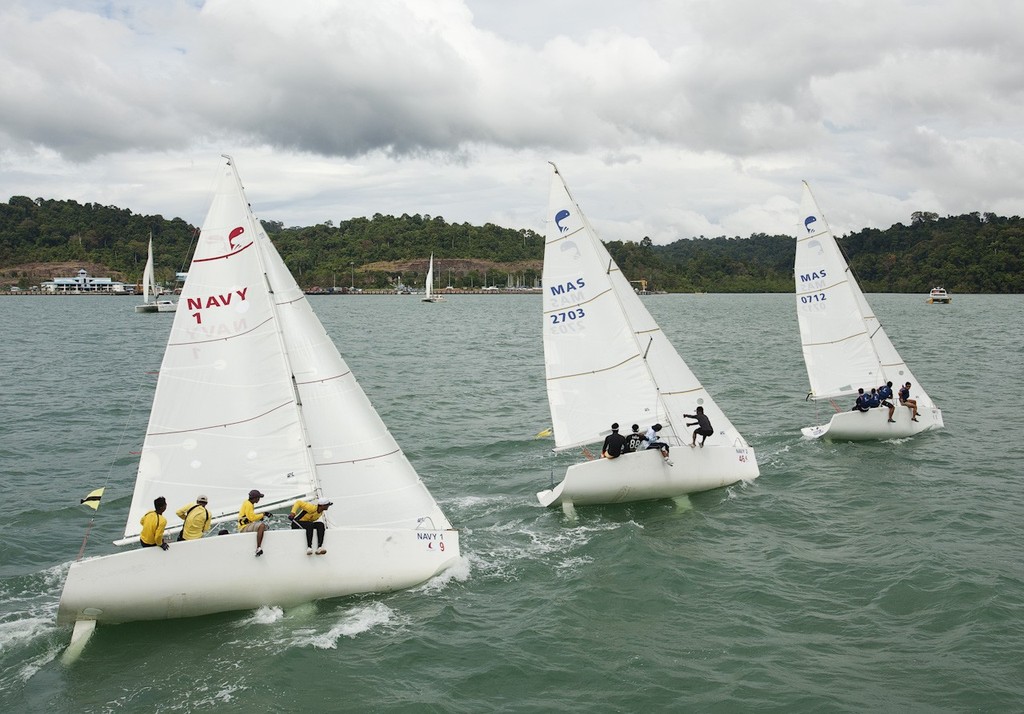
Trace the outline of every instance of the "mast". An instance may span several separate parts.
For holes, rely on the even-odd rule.
[[[269,237],[262,232],[262,227],[257,225],[257,220],[252,211],[232,157],[226,154],[222,154],[230,167],[240,196],[244,200],[246,220],[253,235],[257,259],[269,294],[275,333],[279,342],[289,375],[300,429],[304,446],[304,456],[312,481],[312,485],[318,496],[320,491],[319,479],[316,465],[311,452],[311,444],[304,415],[302,402],[287,346],[281,327],[281,320],[275,293],[275,287],[269,279],[263,253],[263,240],[270,241]]]

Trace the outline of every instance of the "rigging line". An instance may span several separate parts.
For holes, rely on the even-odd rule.
[[[672,391],[660,391],[661,396],[665,397],[689,394],[701,391],[704,388],[701,386],[688,389]]]
[[[866,334],[866,331],[861,331],[838,339],[822,342],[802,343],[802,347],[812,347],[837,344]]]
[[[334,375],[319,378],[311,380],[301,381],[297,381],[296,383],[301,386],[312,384],[319,384],[340,379],[352,374],[351,370]]]
[[[614,369],[638,358],[641,355],[634,355],[616,364],[605,367],[584,372],[563,375],[555,377],[548,377],[547,380],[552,381],[559,380],[588,375],[596,374]]]
[[[269,317],[251,328],[244,331],[231,335],[227,335],[211,336],[207,339],[194,339],[186,341],[176,342],[168,342],[168,347],[172,347],[189,346],[211,342],[218,342],[236,339],[240,337],[244,337],[258,330],[273,319]]]
[[[190,433],[231,427],[250,422],[256,421],[272,413],[295,404],[294,400],[290,400],[271,407],[263,412],[241,419],[229,422],[215,423],[184,429],[153,432],[152,436],[165,436],[175,434]],[[147,436],[151,434],[147,431]]]
[[[196,244],[199,235],[201,231],[200,227],[196,226],[193,231],[189,246],[184,257],[184,260],[180,272],[186,272],[187,268],[190,264],[190,256]]]
[[[396,449],[389,452],[370,456],[344,460],[340,461],[331,461],[317,462],[316,466],[324,466],[348,464],[355,464],[361,462],[366,462],[388,457],[400,452],[400,449]]]
[[[601,297],[613,291],[611,287],[610,287],[598,293],[592,298],[579,302],[573,304],[572,307],[578,307],[592,303]],[[570,309],[572,308],[561,307],[551,310],[545,310],[543,314],[547,315],[565,311],[566,309]]]
[[[550,240],[545,242],[545,246],[554,244],[558,242],[566,240],[576,235],[585,229],[582,226],[566,233],[562,233]],[[551,223],[552,221],[546,218],[545,223]]]

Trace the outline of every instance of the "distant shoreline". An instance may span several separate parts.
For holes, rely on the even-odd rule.
[[[123,294],[99,291],[91,292],[55,292],[29,291],[0,291],[0,296],[21,297],[103,297],[124,299],[129,298],[141,298],[141,294],[127,293]],[[393,290],[363,290],[357,293],[341,292],[303,292],[308,297],[368,296],[366,295],[379,296],[384,295],[400,297],[414,297],[426,295],[423,293],[397,293]],[[451,292],[435,293],[434,297],[445,297],[461,295],[521,295],[532,294],[539,295],[542,291],[538,289],[522,290],[460,290]]]

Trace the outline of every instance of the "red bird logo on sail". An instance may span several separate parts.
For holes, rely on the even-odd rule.
[[[243,251],[254,243],[250,240],[246,240],[246,230],[244,226],[237,226],[230,230],[227,236],[228,251],[222,254],[199,258],[195,258],[193,262],[199,263],[212,261],[230,257]],[[217,234],[213,234],[208,237],[212,244],[219,243],[220,238]],[[235,240],[242,236],[242,240]]]

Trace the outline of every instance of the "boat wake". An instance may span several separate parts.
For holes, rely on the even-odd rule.
[[[400,620],[398,614],[385,604],[378,602],[373,602],[350,608],[344,615],[341,621],[331,626],[327,632],[315,635],[312,630],[299,630],[292,641],[290,646],[301,647],[311,646],[317,649],[336,649],[338,641],[343,637],[353,638],[360,634],[388,624]]]
[[[469,580],[471,569],[470,560],[465,556],[461,556],[454,564],[450,566],[444,571],[431,578],[417,587],[411,589],[411,592],[425,593],[430,594],[443,590],[453,580],[457,582],[465,582]]]
[[[253,612],[251,616],[244,619],[239,625],[245,627],[251,625],[268,625],[282,620],[285,616],[284,610],[280,607],[274,606],[262,606]]]

